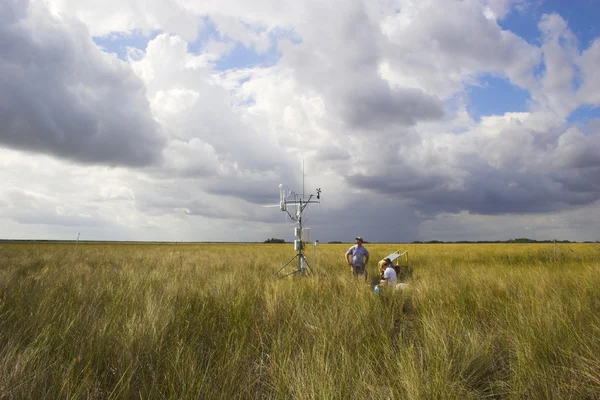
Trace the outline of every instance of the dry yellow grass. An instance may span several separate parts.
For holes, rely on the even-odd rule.
[[[600,249],[597,244],[559,244],[555,256],[553,244],[511,245],[417,245],[371,244],[370,276],[376,275],[376,260],[399,248],[408,250],[414,272],[408,289],[376,296],[368,284],[352,279],[342,257],[349,245],[320,245],[314,277],[276,279],[271,275],[294,254],[291,245],[238,244],[79,244],[76,249],[72,244],[0,244],[0,398],[296,398],[300,399],[345,398],[600,398]],[[306,254],[312,263],[312,247]]]

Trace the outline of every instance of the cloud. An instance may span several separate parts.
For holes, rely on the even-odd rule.
[[[61,201],[54,197],[35,191],[12,187],[4,190],[2,194],[6,200],[6,204],[0,208],[0,216],[10,219],[21,224],[30,224],[72,226],[100,226],[105,224],[105,221],[76,211],[67,204],[61,204]]]
[[[92,0],[46,0],[55,14],[69,14],[84,22],[88,26],[92,36],[107,36],[114,32],[120,32],[129,34],[140,31],[147,35],[155,31],[167,31],[178,35],[188,40],[194,40],[203,25],[202,16],[192,12],[181,1],[157,0],[131,0],[127,1],[113,0],[106,0],[99,2]]]
[[[566,211],[538,214],[522,214],[489,216],[464,212],[452,214],[440,213],[435,218],[422,222],[419,226],[419,240],[436,240],[451,241],[470,240],[491,241],[525,237],[536,240],[566,239],[571,240],[597,240],[598,236],[594,224],[589,223],[591,216],[597,215],[600,204],[596,203],[585,207],[573,207]]]
[[[478,214],[495,215],[514,213],[541,213],[567,209],[572,206],[589,205],[600,199],[600,156],[599,135],[585,135],[576,128],[566,128],[559,119],[549,123],[551,116],[525,113],[516,113],[498,117],[488,117],[472,129],[459,135],[450,134],[433,136],[427,139],[422,135],[419,141],[404,142],[406,147],[396,153],[396,158],[387,158],[378,166],[373,166],[365,172],[348,175],[347,181],[352,186],[402,198],[409,204],[427,215],[434,215],[441,212],[456,213],[466,211]]]
[[[148,88],[148,94],[154,114],[166,133],[168,143],[164,153],[164,163],[151,170],[155,175],[164,179],[183,178],[195,178],[197,186],[207,193],[233,197],[254,203],[265,203],[273,197],[266,195],[265,188],[270,187],[276,192],[278,184],[291,178],[293,171],[291,164],[299,160],[296,154],[290,153],[251,123],[251,116],[247,111],[247,105],[239,101],[235,93],[227,89],[227,80],[214,73],[204,59],[204,54],[194,54],[188,51],[187,43],[179,37],[163,34],[158,36],[148,44],[144,57],[133,63],[133,68],[144,80]]]
[[[524,39],[513,33],[502,29],[495,18],[485,18],[485,6],[476,1],[449,1],[441,8],[438,1],[424,1],[422,2],[411,2],[400,8],[400,12],[387,16],[382,23],[382,29],[389,41],[386,47],[382,73],[393,86],[409,85],[444,98],[462,90],[465,84],[476,83],[482,73],[493,73],[506,76],[512,83],[523,88],[531,88],[535,83],[533,72],[535,67],[540,61],[541,53],[539,49],[527,43]],[[496,2],[485,2],[500,14],[506,13],[504,6]]]
[[[569,129],[559,138],[555,152],[556,156],[553,161],[556,168],[563,169],[567,168],[571,169],[584,169],[600,167],[600,135],[585,135],[577,128],[573,127]]]
[[[341,110],[342,118],[350,127],[364,129],[380,129],[396,124],[408,126],[413,125],[420,120],[440,119],[443,115],[443,104],[439,99],[428,95],[417,89],[401,89],[393,90],[384,81],[378,80],[373,82],[363,82],[355,84],[345,90],[337,105]]]
[[[153,216],[141,212],[139,208],[140,196],[145,193],[144,189],[148,183],[148,177],[143,173],[135,170],[94,165],[74,165],[58,158],[13,150],[0,149],[0,179],[4,183],[0,190],[0,199],[4,199],[0,207],[0,218],[21,224],[36,225],[36,228],[30,228],[31,232],[41,232],[51,228],[42,228],[43,225],[54,226],[57,231],[68,233],[67,238],[75,238],[78,231],[72,231],[76,228],[81,232],[101,234],[103,238],[110,239],[110,231],[115,237],[125,238],[135,230],[139,230],[138,234],[148,227],[157,226]],[[30,233],[22,237],[31,237]]]
[[[412,125],[421,120],[438,119],[443,116],[443,104],[440,99],[417,88],[392,87],[378,74],[379,65],[383,60],[383,52],[387,39],[382,33],[377,20],[373,19],[361,2],[352,1],[339,8],[337,3],[321,5],[307,23],[296,25],[296,31],[302,38],[302,43],[282,42],[280,46],[282,53],[281,65],[289,69],[299,83],[322,95],[328,112],[335,112],[349,129],[376,129],[390,125]]]
[[[52,17],[41,3],[10,0],[0,8],[0,69],[0,144],[8,147],[49,154],[85,163],[138,166],[153,164],[160,160],[164,139],[150,112],[144,86],[128,65],[100,51],[91,40],[85,27],[75,20]]]
[[[597,73],[597,67],[600,63],[600,39],[596,39],[582,54],[579,60],[579,66],[581,69],[581,80],[578,92],[582,103],[600,105],[600,74]]]
[[[381,195],[374,197],[363,194],[354,195],[351,201],[342,208],[338,209],[331,207],[331,198],[332,192],[324,194],[323,204],[319,207],[311,205],[305,219],[304,226],[312,228],[311,239],[352,242],[354,237],[361,235],[369,242],[399,243],[415,240],[418,234],[419,226],[425,219],[417,214],[415,210],[399,202],[397,198],[391,196]],[[368,213],[368,219],[361,218],[364,213]]]
[[[211,20],[216,26],[221,36],[227,39],[231,39],[236,42],[242,43],[245,48],[254,48],[258,54],[265,53],[269,48],[271,44],[269,33],[264,26],[251,26],[240,19],[232,16],[220,14],[216,14],[212,16]]]

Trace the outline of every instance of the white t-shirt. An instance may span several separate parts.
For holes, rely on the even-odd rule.
[[[389,266],[385,269],[383,276],[383,280],[384,279],[387,281],[387,285],[395,285],[397,281],[397,276],[396,272],[393,267]]]

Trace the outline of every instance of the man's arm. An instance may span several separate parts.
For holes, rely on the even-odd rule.
[[[351,260],[350,262],[349,256],[352,255],[352,248],[351,248],[346,252],[345,257],[345,259],[348,265],[351,265]]]

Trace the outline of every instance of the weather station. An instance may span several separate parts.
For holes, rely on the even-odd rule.
[[[280,199],[279,204],[264,206],[265,207],[279,207],[281,211],[286,213],[288,218],[295,223],[294,234],[294,249],[296,254],[284,264],[279,269],[274,275],[279,275],[283,277],[294,274],[298,274],[304,276],[310,273],[315,274],[305,256],[305,243],[310,242],[310,228],[303,227],[303,213],[310,204],[320,204],[320,199],[321,189],[316,189],[316,194],[311,194],[308,199],[304,199],[304,194],[301,195],[291,190],[286,186],[279,184],[280,194]],[[289,266],[293,266],[294,270],[288,273],[282,275],[282,271]],[[319,241],[315,241],[314,246],[314,257],[316,260],[316,247]]]

